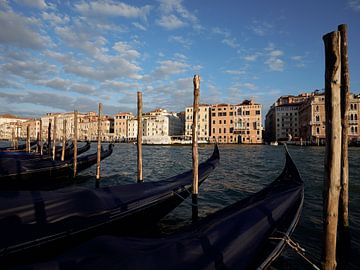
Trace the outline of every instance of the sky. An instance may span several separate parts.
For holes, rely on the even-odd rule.
[[[103,103],[104,113],[111,114],[129,111],[135,113],[137,104],[136,91],[142,91],[144,111],[161,108],[178,113],[193,103],[193,75],[200,74],[200,103],[240,103],[245,99],[252,99],[263,105],[263,117],[279,96],[286,95],[295,95],[324,88],[324,48],[322,36],[337,29],[338,24],[347,24],[351,89],[352,93],[360,93],[360,0],[300,0],[296,1],[282,0],[190,0],[125,1],[105,0],[98,1],[82,0],[0,0],[0,113],[10,113],[20,116],[37,117],[48,112],[68,112],[76,109],[82,112],[97,111],[99,101]]]

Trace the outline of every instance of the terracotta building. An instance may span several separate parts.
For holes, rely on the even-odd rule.
[[[234,133],[235,106],[230,104],[216,104],[211,106],[211,125],[210,136],[211,134],[210,142],[227,143],[237,143],[237,137]]]
[[[252,144],[262,143],[262,129],[263,131],[262,122],[261,112],[262,106],[259,104],[255,103],[251,100],[244,100],[241,104],[235,105],[234,120],[234,135],[236,135],[234,141],[239,143]]]

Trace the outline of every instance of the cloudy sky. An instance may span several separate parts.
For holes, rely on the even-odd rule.
[[[103,102],[105,113],[112,114],[122,111],[136,111],[136,91],[143,91],[144,111],[160,107],[172,111],[180,111],[192,103],[192,78],[194,74],[201,74],[201,103],[238,103],[245,99],[253,98],[263,104],[263,115],[279,96],[324,88],[324,49],[322,36],[328,32],[335,30],[339,24],[346,23],[348,28],[351,91],[360,93],[360,0],[303,0],[299,1],[277,0],[272,1],[264,0],[217,0],[188,0],[128,1],[103,0],[99,1],[41,0],[0,0],[0,113],[11,113],[24,116],[38,116],[47,112],[82,111],[96,111],[98,102]]]

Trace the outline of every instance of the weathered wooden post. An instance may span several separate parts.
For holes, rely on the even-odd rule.
[[[63,131],[62,146],[61,161],[64,161],[65,156],[66,140],[66,134],[67,120],[65,119],[63,119]]]
[[[327,34],[323,36],[325,48],[325,102],[326,124],[326,138],[325,161],[324,194],[323,192],[324,204],[324,230],[325,234],[324,239],[323,259],[322,264],[325,270],[336,269],[336,246],[337,236],[338,214],[339,203],[341,155],[341,132],[340,89],[340,71],[341,67],[340,56],[340,33],[336,31]]]
[[[200,75],[195,75],[193,79],[194,90],[193,113],[192,139],[192,159],[193,175],[193,179],[192,202],[192,220],[194,221],[198,219],[198,141],[198,126],[197,128],[198,122],[199,99],[200,91]]]
[[[15,136],[15,127],[13,127],[12,130],[12,146],[14,150],[16,149]]]
[[[99,187],[100,177],[100,172],[101,154],[101,117],[102,107],[102,103],[99,103],[98,112],[98,131],[97,138],[98,136],[97,149],[97,158],[96,175],[96,187]]]
[[[78,130],[78,112],[76,109],[74,112],[74,135],[73,139],[74,149],[74,159],[73,157],[74,162],[73,167],[74,165],[74,172],[73,176],[76,177],[77,171],[77,148]]]
[[[26,152],[28,152],[29,154],[30,150],[30,126],[28,123],[27,127],[27,131],[26,144]]]
[[[142,92],[139,92],[138,90],[137,94],[138,120],[137,140],[137,165],[138,169],[137,180],[139,182],[143,182],[142,160],[142,128],[143,130],[142,123]]]
[[[39,133],[39,141],[38,141],[40,148],[40,154],[43,155],[43,148],[42,133],[42,126],[43,122],[42,124],[42,119],[40,119],[40,125],[39,130],[40,128]]]
[[[48,130],[48,155],[51,156],[51,119],[49,119]]]
[[[16,125],[16,129],[15,144],[15,149],[18,150],[19,143],[19,139],[20,133],[19,135],[20,131],[19,133],[19,127],[20,126]]]
[[[57,116],[54,116],[54,121],[53,132],[53,136],[52,153],[52,159],[55,160],[56,156],[56,144],[57,128]]]
[[[341,118],[342,134],[341,157],[341,187],[340,191],[339,214],[339,242],[340,250],[344,250],[346,254],[345,247],[349,247],[351,242],[350,239],[349,216],[349,212],[348,205],[349,201],[348,192],[349,180],[348,157],[348,131],[349,129],[348,124],[350,87],[350,80],[348,60],[347,28],[347,25],[344,24],[337,26],[341,36],[341,68]]]

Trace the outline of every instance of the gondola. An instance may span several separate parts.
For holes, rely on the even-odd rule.
[[[176,176],[164,180],[107,187],[95,189],[80,187],[67,188],[55,191],[38,191],[0,192],[0,267],[13,262],[18,263],[20,258],[24,261],[28,259],[32,259],[39,255],[50,254],[52,250],[58,251],[69,244],[73,244],[89,237],[111,231],[124,232],[139,231],[154,224],[160,219],[180,204],[190,193],[192,186],[192,169]],[[203,182],[215,168],[219,161],[219,152],[216,145],[214,151],[210,158],[199,165],[199,184]]]
[[[0,161],[0,190],[45,190],[59,188],[74,182],[73,175],[73,159],[62,161],[47,159],[27,160],[8,158],[2,158]],[[97,163],[97,152],[87,155],[83,155],[77,158],[77,173]],[[101,159],[106,158],[112,154],[113,146],[111,143],[106,151],[102,149],[101,154]]]
[[[15,148],[11,146],[9,147],[2,147],[0,148],[0,152],[6,151],[5,152],[9,151],[13,152],[22,151],[26,150],[26,144],[27,143],[18,145],[17,149],[13,149]],[[30,143],[30,147],[32,147],[36,145],[37,143],[37,141],[33,141],[31,142]]]
[[[39,159],[51,159],[53,155],[49,156],[46,151],[43,155],[41,155],[36,152],[30,152],[30,153],[22,151],[3,151],[5,152],[0,152],[0,159],[3,158],[10,158],[27,160],[34,159],[32,160]],[[72,144],[68,146],[70,147],[65,148],[64,159],[70,159],[73,157],[74,151],[73,144]],[[79,155],[89,150],[91,146],[91,142],[87,141],[86,144],[78,147],[77,154]],[[57,160],[61,159],[62,152],[62,148],[61,146],[56,148],[56,154],[55,156]]]
[[[303,204],[304,197],[303,182],[296,167],[287,151],[286,153],[286,164],[284,170],[277,179],[264,189],[217,212],[181,231],[161,238],[149,238],[105,236],[100,236],[77,247],[50,261],[28,267],[25,269],[100,269],[194,269],[265,269],[278,257],[285,245],[285,238],[291,235],[299,220]]]

